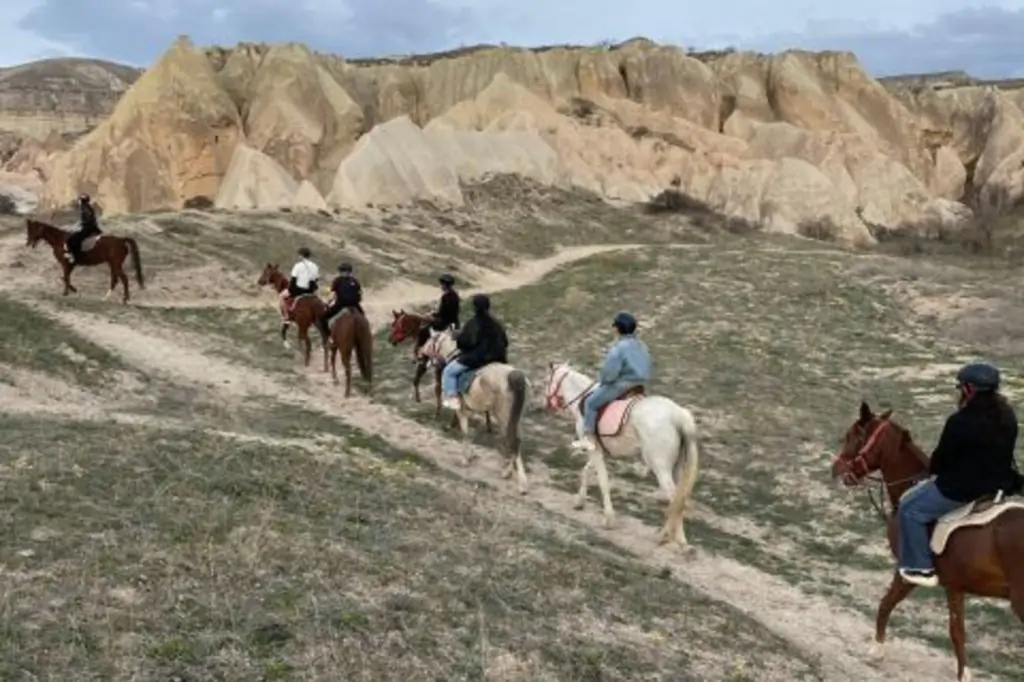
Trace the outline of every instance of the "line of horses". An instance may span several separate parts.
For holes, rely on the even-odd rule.
[[[957,663],[957,681],[970,680],[965,651],[964,601],[967,594],[1009,601],[1014,614],[1024,623],[1024,501],[1016,497],[1008,501],[984,500],[971,505],[972,516],[964,509],[939,522],[940,532],[933,536],[937,573],[948,600],[949,632]],[[590,470],[595,470],[601,492],[605,526],[615,522],[605,457],[640,457],[645,469],[655,474],[662,495],[669,503],[658,541],[688,547],[683,521],[698,475],[699,453],[696,421],[691,412],[666,397],[639,395],[620,402],[610,429],[599,423],[600,448],[591,453],[583,468],[574,506],[579,509],[585,505]],[[893,420],[890,411],[877,415],[863,402],[859,416],[845,432],[842,449],[832,461],[831,477],[850,487],[869,488],[876,484],[890,507],[872,501],[882,521],[894,557],[898,543],[895,511],[904,492],[929,475],[929,457],[914,443],[908,431]],[[520,427],[531,387],[525,373],[508,364],[492,364],[478,371],[464,394],[461,406],[453,416],[463,435],[465,465],[472,463],[473,450],[469,445],[469,415],[483,415],[490,432],[492,416],[502,430],[503,478],[516,476],[519,492],[526,493],[527,481],[521,454]],[[351,358],[354,353],[362,376],[372,394],[373,333],[367,318],[354,311],[343,311],[326,332],[317,323],[327,306],[316,294],[300,297],[282,308],[281,340],[286,344],[288,323],[295,322],[307,367],[311,358],[310,326],[318,328],[324,352],[324,365],[337,385],[336,354],[341,353],[346,376],[345,397],[351,394]],[[77,291],[69,281],[74,266],[108,264],[111,278],[109,297],[120,281],[125,304],[129,299],[129,286],[123,263],[131,254],[138,286],[144,287],[139,249],[134,239],[102,235],[86,248],[80,261],[72,266],[65,257],[67,231],[31,218],[27,222],[27,246],[47,242],[63,271],[64,295]],[[575,422],[578,436],[582,427],[582,406],[594,383],[567,363],[549,363],[545,391],[545,409]],[[449,332],[434,332],[420,351],[413,381],[415,401],[421,401],[419,386],[429,367],[434,367],[436,412],[441,413],[440,371],[456,352],[454,336]],[[915,589],[896,573],[878,606],[873,656],[882,657],[890,613]],[[393,346],[416,337],[430,319],[403,311],[394,311],[388,339]],[[270,285],[279,293],[287,287],[287,278],[275,264],[267,264],[257,281],[260,286]],[[938,535],[944,544],[935,548]]]

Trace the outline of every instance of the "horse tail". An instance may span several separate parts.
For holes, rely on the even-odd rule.
[[[353,330],[357,363],[362,377],[367,382],[372,383],[372,333],[369,322],[365,316],[360,315],[353,322],[354,328]]]
[[[145,288],[140,252],[136,240],[129,237],[125,239],[133,264],[136,280],[139,287],[143,289]]]
[[[507,376],[508,388],[512,395],[512,403],[506,428],[505,440],[508,457],[518,454],[521,443],[519,435],[520,424],[526,403],[528,382],[526,375],[522,370],[513,369]]]
[[[698,432],[695,420],[690,411],[677,405],[672,416],[672,424],[681,438],[680,453],[674,468],[674,475],[676,486],[674,494],[666,513],[666,529],[681,528],[686,508],[691,497],[698,476],[699,460]]]

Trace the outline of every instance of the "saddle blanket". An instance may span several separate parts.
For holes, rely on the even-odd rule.
[[[635,403],[645,396],[635,395],[625,398],[616,399],[603,408],[599,413],[597,431],[599,437],[614,437],[620,434]]]
[[[1007,496],[996,502],[985,501],[973,502],[956,509],[940,518],[936,523],[931,538],[930,545],[934,554],[939,555],[943,553],[950,538],[955,531],[961,528],[983,526],[993,521],[1004,513],[1013,509],[1024,509],[1024,497],[1018,496]]]

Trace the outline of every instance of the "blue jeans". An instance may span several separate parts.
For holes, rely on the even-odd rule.
[[[927,524],[934,522],[946,514],[965,505],[946,498],[932,481],[919,485],[900,500],[897,517],[899,537],[899,568],[914,570],[933,570],[934,566],[927,528]]]
[[[457,360],[452,360],[447,363],[443,370],[441,380],[442,392],[445,397],[458,397],[458,380],[460,375],[469,369]]]
[[[585,435],[595,435],[597,430],[598,413],[601,408],[612,402],[626,391],[628,387],[624,387],[613,385],[605,385],[601,384],[586,399],[584,406],[583,423],[583,431]]]

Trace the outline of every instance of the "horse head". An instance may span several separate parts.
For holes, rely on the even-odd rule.
[[[270,284],[274,284],[278,279],[282,277],[278,264],[273,264],[268,262],[265,265],[257,282],[258,286],[264,286]]]
[[[414,334],[418,332],[423,322],[422,318],[400,309],[399,311],[392,310],[393,320],[389,333],[388,339],[392,346],[397,345]]]
[[[43,236],[43,229],[46,224],[30,219],[26,219],[26,246],[34,248]]]
[[[891,495],[898,499],[896,486],[907,487],[928,470],[928,458],[913,441],[910,432],[891,419],[892,409],[876,415],[865,401],[861,403],[859,417],[844,433],[842,448],[832,461],[831,474],[833,480],[838,479],[847,487],[861,485],[872,473],[879,472]]]
[[[567,396],[566,380],[575,373],[569,362],[560,362],[550,361],[548,365],[548,375],[545,386],[545,409],[553,412],[557,412],[567,407],[573,402],[572,397],[577,399],[581,396]]]

